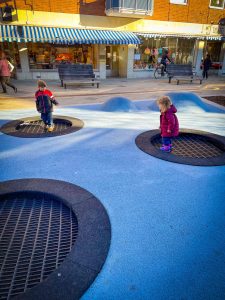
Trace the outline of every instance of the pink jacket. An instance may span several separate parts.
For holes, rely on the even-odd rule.
[[[11,76],[9,68],[8,61],[5,59],[1,59],[0,62],[0,76],[6,77],[10,77]]]
[[[164,137],[174,137],[179,135],[179,123],[176,115],[174,114],[178,111],[177,110],[174,105],[170,105],[172,106],[165,112],[160,114],[160,122],[161,136]],[[168,130],[172,131],[169,133],[166,131]]]

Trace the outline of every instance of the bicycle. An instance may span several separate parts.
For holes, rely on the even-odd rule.
[[[154,74],[155,79],[164,78],[165,78],[165,74],[167,74],[167,70],[166,72],[165,67],[163,64],[159,63],[156,68]]]
[[[166,66],[160,63],[158,63],[156,68],[154,74],[155,79],[164,78],[165,78],[165,75],[168,75],[167,71],[165,67]],[[173,59],[169,62],[167,62],[167,66],[169,64],[174,64],[174,60]]]

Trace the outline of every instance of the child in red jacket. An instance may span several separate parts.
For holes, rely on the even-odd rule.
[[[53,112],[53,104],[56,105],[58,105],[58,103],[55,99],[51,91],[45,88],[47,87],[46,83],[42,80],[39,80],[38,83],[38,90],[35,94],[36,102],[36,107],[38,112],[41,113],[41,118],[45,124],[46,128],[49,132],[52,132],[54,128],[52,112]]]
[[[174,114],[178,111],[175,107],[168,96],[164,96],[157,100],[157,102],[161,113],[160,118],[160,127],[162,139],[162,144],[163,144],[160,150],[167,152],[171,152],[172,148],[172,144],[171,139],[179,135],[179,124],[177,116]]]

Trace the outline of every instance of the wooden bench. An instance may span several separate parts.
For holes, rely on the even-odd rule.
[[[93,71],[93,66],[90,64],[77,64],[61,63],[58,67],[58,68],[59,77],[61,81],[61,86],[65,88],[66,89],[68,85],[81,84],[91,84],[93,87],[96,83],[97,88],[99,88],[100,81],[94,77],[96,76],[95,75]]]
[[[198,77],[193,71],[192,66],[191,64],[170,64],[168,65],[167,66],[167,72],[169,79],[169,83],[171,83],[172,78],[176,80],[177,82],[177,84],[178,86],[181,80],[186,81],[190,81],[191,84],[194,80],[199,80],[201,85],[202,83],[202,78]]]

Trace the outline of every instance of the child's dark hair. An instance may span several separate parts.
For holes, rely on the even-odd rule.
[[[38,87],[45,88],[47,86],[46,82],[42,80],[38,80]]]

